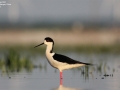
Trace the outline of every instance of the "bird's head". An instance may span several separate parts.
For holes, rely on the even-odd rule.
[[[44,44],[48,46],[49,45],[54,45],[54,42],[52,38],[48,37],[47,36],[44,40],[44,42],[34,47],[35,48],[39,46]]]
[[[47,36],[44,40],[44,44],[47,45],[51,44],[54,45],[54,42],[52,38],[48,37]]]

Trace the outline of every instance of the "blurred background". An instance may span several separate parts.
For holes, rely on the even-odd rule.
[[[72,58],[76,58],[78,60],[85,62],[97,64],[97,67],[91,68],[90,67],[80,68],[76,70],[73,70],[73,73],[78,72],[81,72],[81,74],[84,78],[82,79],[91,79],[88,71],[95,72],[98,74],[108,76],[114,76],[114,72],[116,76],[120,76],[118,73],[119,72],[118,68],[120,68],[119,62],[120,58],[119,53],[120,55],[120,0],[33,0],[0,0],[0,71],[1,77],[6,76],[10,79],[15,77],[20,78],[34,77],[38,77],[40,72],[44,74],[40,78],[46,77],[46,71],[49,76],[54,78],[55,74],[51,74],[48,72],[57,72],[56,70],[52,69],[52,67],[48,64],[44,54],[45,50],[45,45],[35,49],[33,47],[39,44],[42,43],[45,37],[51,37],[55,41],[54,50],[59,53],[63,53],[67,55]],[[71,74],[70,70],[69,72],[65,73],[65,77]],[[33,76],[29,76],[28,73],[32,73]],[[15,74],[17,76],[11,76],[11,74]],[[36,73],[36,67],[39,73]],[[29,79],[25,82],[30,82]],[[112,81],[110,85],[113,85]],[[112,89],[116,89],[113,86]],[[8,87],[3,87],[4,89]],[[27,72],[27,74],[24,73]],[[96,78],[96,76],[93,77]],[[103,82],[106,83],[108,82]],[[109,90],[111,89],[106,89]],[[117,88],[117,84],[116,85]]]
[[[3,2],[1,0],[1,4],[12,4],[10,5],[1,5],[0,12],[0,44],[1,46],[8,45],[6,46],[13,45],[25,45],[30,46],[31,44],[35,44],[35,45],[42,42],[44,38],[48,36],[53,38],[58,45],[89,45],[87,44],[94,45],[108,45],[119,44],[120,42],[120,29],[119,31],[120,25],[120,9],[119,11],[120,5],[119,6],[120,1],[118,0],[78,0],[72,1],[74,0],[65,1],[61,0],[61,1],[50,0],[52,1],[46,0],[48,1],[36,0],[35,1],[29,0],[7,0]]]

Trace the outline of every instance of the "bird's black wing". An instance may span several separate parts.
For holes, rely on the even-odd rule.
[[[74,64],[79,64],[92,65],[92,64],[80,62],[72,59],[66,56],[58,54],[55,54],[54,53],[53,58],[58,61],[63,63]]]

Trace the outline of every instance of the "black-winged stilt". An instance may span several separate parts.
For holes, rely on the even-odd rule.
[[[62,72],[63,70],[77,67],[88,65],[93,65],[89,63],[85,63],[74,60],[66,56],[59,54],[53,52],[53,49],[54,43],[53,39],[49,38],[51,37],[46,37],[44,40],[44,42],[36,46],[35,47],[35,48],[39,46],[44,44],[47,45],[46,52],[46,56],[48,60],[48,61],[50,64],[52,66],[58,69],[59,69],[60,73],[60,79],[64,78],[62,76]]]

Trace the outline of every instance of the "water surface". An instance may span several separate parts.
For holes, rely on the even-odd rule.
[[[4,62],[6,64],[1,64],[2,62],[0,64],[0,86],[1,90],[120,90],[120,56],[116,54],[107,53],[95,54],[91,54],[75,53],[69,52],[71,53],[63,53],[66,55],[70,57],[82,62],[90,63],[94,64],[93,66],[89,66],[77,68],[76,69],[64,70],[63,73],[63,83],[64,84],[60,85],[59,75],[59,71],[56,69],[50,66],[46,59],[45,55],[35,54],[37,55],[30,56],[30,57],[27,61],[25,58],[23,61],[22,58],[19,62],[17,61],[18,64],[13,63],[9,62],[12,60],[6,59],[8,63]],[[1,57],[2,57],[2,53],[0,56]],[[25,57],[24,54],[23,57]],[[7,67],[6,65],[7,63]]]

